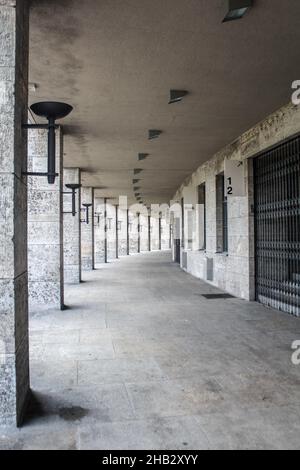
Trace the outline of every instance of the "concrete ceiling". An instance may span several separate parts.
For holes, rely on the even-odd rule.
[[[78,166],[84,169],[83,184],[103,189],[96,190],[99,196],[117,197],[120,193],[134,200],[132,178],[140,178],[141,193],[146,203],[167,202],[185,178],[215,153],[257,122],[289,101],[292,81],[300,78],[299,44],[300,40],[300,0],[256,0],[252,9],[243,20],[223,24],[225,0],[32,0],[31,16],[30,82],[37,84],[37,91],[30,94],[30,101],[49,100],[66,101],[74,106],[73,114],[63,122],[66,133],[65,144],[65,166]],[[183,103],[168,105],[170,88],[190,90]],[[147,133],[152,128],[164,131],[159,140],[148,142]],[[147,160],[138,163],[138,152],[151,154]],[[145,170],[138,176],[133,175],[134,167]]]

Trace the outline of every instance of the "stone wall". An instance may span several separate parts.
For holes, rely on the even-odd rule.
[[[236,296],[252,301],[255,297],[254,228],[253,203],[253,191],[252,160],[254,156],[300,131],[300,108],[290,104],[270,116],[219,152],[197,170],[191,177],[187,179],[174,196],[174,201],[179,202],[183,196],[186,204],[197,204],[197,189],[200,184],[206,183],[207,224],[207,244],[206,251],[199,251],[197,236],[192,245],[188,247],[186,239],[182,261],[186,260],[187,264],[186,271],[201,279],[207,280],[216,286]],[[225,158],[245,162],[245,175],[246,197],[228,197],[228,226],[229,242],[228,253],[218,253],[217,231],[216,182],[216,176],[224,171]]]
[[[22,177],[22,171],[27,171],[27,131],[22,129],[22,124],[27,122],[28,96],[28,47],[29,25],[28,2],[24,0],[13,2],[9,0],[1,0],[0,5],[0,161],[0,299],[0,424],[20,424],[29,394],[29,355],[28,332],[28,292],[27,253],[27,194],[26,177]]]

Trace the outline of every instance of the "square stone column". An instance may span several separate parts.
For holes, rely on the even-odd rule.
[[[141,251],[144,252],[149,250],[148,230],[148,216],[143,214],[141,214],[140,219],[140,243]]]
[[[82,222],[81,229],[81,253],[82,271],[90,271],[95,269],[94,241],[95,240],[94,227],[94,189],[90,187],[81,188],[81,197],[82,205],[81,218]],[[86,212],[83,204],[92,204],[89,208],[89,224],[86,223]]]
[[[24,0],[0,0],[0,145],[0,334],[0,425],[7,424],[20,425],[29,395],[29,360],[28,327],[27,220],[27,194],[26,177],[22,177],[22,171],[26,171],[27,161],[27,131],[22,129],[22,124],[27,122],[28,76],[28,42],[29,24],[28,3]]]
[[[95,243],[94,241],[95,249],[95,265],[105,263],[105,223],[104,210],[105,212],[104,199],[102,198],[95,198],[95,222],[94,226],[95,236]]]
[[[137,254],[139,251],[139,234],[138,230],[139,220],[138,214],[134,212],[130,212],[129,215],[129,246],[130,254]]]
[[[163,250],[167,250],[171,249],[171,241],[170,226],[170,222],[168,218],[166,217],[162,217],[161,224],[161,249]]]
[[[151,215],[148,215],[147,220],[148,218],[147,222],[147,226],[148,240],[148,250],[150,253],[152,249],[151,238]]]
[[[152,226],[151,233],[151,242],[152,250],[154,251],[158,251],[159,249],[159,217],[157,216],[152,216],[151,219],[151,228]]]
[[[119,257],[127,256],[127,210],[125,210],[121,208],[119,208],[118,215],[118,251]]]
[[[29,278],[29,309],[34,311],[51,308],[64,309],[64,278],[63,253],[63,140],[61,127],[56,132],[56,170],[59,175],[56,179],[54,184],[48,184],[47,177],[28,176],[28,256]],[[47,172],[48,140],[48,130],[29,129],[28,134],[28,170],[35,172]]]
[[[107,257],[108,261],[110,261],[116,259],[116,210],[115,205],[114,205],[107,203]]]
[[[77,284],[81,282],[81,210],[80,212],[81,204],[81,193],[80,189],[76,190],[75,204],[76,212],[75,216],[72,215],[72,197],[71,190],[65,187],[68,184],[81,184],[81,170],[78,168],[64,168],[64,191],[71,194],[64,194],[63,200],[64,212],[63,218],[64,236],[64,281],[68,284]]]

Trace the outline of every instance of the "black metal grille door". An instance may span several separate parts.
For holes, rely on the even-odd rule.
[[[297,137],[274,148],[254,160],[255,202],[256,242],[256,292],[257,300],[276,309],[284,311],[300,317],[300,137]]]

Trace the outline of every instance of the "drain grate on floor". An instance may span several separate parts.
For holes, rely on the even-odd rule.
[[[221,299],[225,300],[227,299],[231,299],[235,298],[235,297],[229,294],[223,293],[225,294],[201,294],[201,296],[209,300],[216,300]]]

